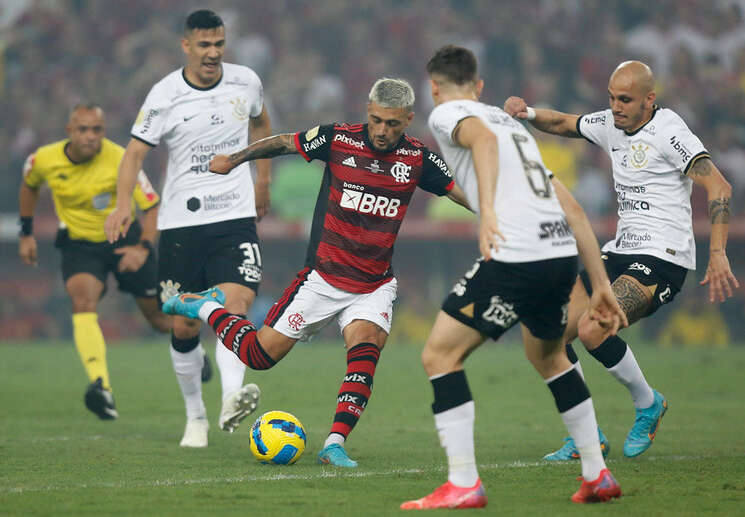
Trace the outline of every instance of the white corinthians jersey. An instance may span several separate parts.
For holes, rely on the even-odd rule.
[[[430,115],[428,123],[453,174],[456,182],[464,190],[471,208],[479,210],[477,178],[470,150],[457,145],[452,139],[453,131],[461,120],[470,117],[478,117],[497,137],[499,152],[498,175],[494,203],[499,228],[507,240],[499,241],[499,249],[492,252],[492,258],[504,262],[527,262],[576,255],[577,251],[575,239],[555,194],[535,141],[526,128],[499,108],[468,100],[456,100],[437,105]]]
[[[248,67],[223,63],[223,73],[219,82],[212,87],[200,88],[187,82],[181,69],[174,71],[153,86],[144,103],[131,130],[132,136],[154,147],[164,141],[168,150],[168,162],[161,206],[158,217],[158,230],[199,225],[222,221],[256,216],[253,182],[249,163],[244,163],[227,175],[219,175],[208,172],[209,161],[217,154],[230,154],[245,148],[249,142],[249,118],[259,116],[263,108],[263,90],[259,77]]]
[[[652,117],[643,127],[631,133],[615,128],[611,109],[582,116],[578,119],[577,130],[585,138],[603,148],[611,158],[615,189],[617,194],[619,219],[615,239],[605,244],[601,250],[608,252],[651,255],[688,269],[695,269],[695,244],[692,226],[690,197],[692,188],[692,180],[686,176],[695,159],[709,155],[700,140],[692,133],[682,119],[673,110],[656,108]]]

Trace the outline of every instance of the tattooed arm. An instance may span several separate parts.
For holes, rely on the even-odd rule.
[[[235,167],[247,161],[270,158],[282,155],[298,153],[294,141],[294,134],[290,133],[286,133],[264,138],[254,142],[241,151],[230,155],[217,155],[210,162],[209,168],[211,172],[219,174],[227,174]]]
[[[711,226],[709,261],[704,279],[701,281],[701,285],[709,284],[709,297],[711,303],[717,300],[722,302],[733,295],[732,287],[739,288],[739,283],[731,271],[726,252],[730,211],[731,186],[708,157],[701,157],[690,168],[688,175],[695,183],[705,188],[708,196],[708,208]]]

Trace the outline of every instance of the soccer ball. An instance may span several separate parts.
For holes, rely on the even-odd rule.
[[[282,411],[270,411],[260,416],[251,427],[249,434],[249,443],[251,452],[260,463],[284,465],[294,463],[302,455],[306,445],[306,434],[302,423],[292,414]]]

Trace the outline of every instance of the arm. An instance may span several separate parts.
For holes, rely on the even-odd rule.
[[[732,287],[739,288],[739,283],[731,270],[726,251],[730,210],[731,187],[721,173],[708,157],[701,157],[693,163],[687,175],[697,184],[704,187],[707,191],[709,216],[711,224],[709,254],[709,261],[704,279],[700,283],[704,285],[709,284],[709,296],[710,302],[719,301],[724,302],[726,298],[733,296]]]
[[[231,170],[244,162],[290,154],[297,154],[298,152],[295,146],[294,137],[294,133],[285,133],[261,139],[252,143],[247,147],[241,151],[230,155],[217,155],[210,161],[209,168],[211,172],[219,174],[228,174]]]
[[[469,117],[464,119],[458,124],[453,132],[453,140],[459,145],[470,150],[477,178],[480,227],[479,232],[479,245],[481,253],[485,260],[490,260],[492,247],[495,251],[498,247],[497,236],[505,240],[498,228],[496,215],[494,209],[494,202],[498,171],[499,155],[497,138],[484,124],[481,120],[475,117]]]
[[[39,195],[39,189],[30,187],[22,178],[19,193],[19,214],[22,222],[24,218],[33,218]],[[22,230],[19,240],[19,256],[25,264],[37,266],[37,244],[33,234],[24,235]]]
[[[157,235],[157,219],[159,204],[157,204],[144,211],[142,219],[142,232],[139,244],[124,246],[115,249],[113,252],[121,256],[117,267],[119,272],[136,272],[142,267],[148,258],[149,254],[153,252],[153,243]]]
[[[590,301],[589,316],[591,320],[597,320],[603,328],[607,330],[606,338],[616,333],[618,329],[628,326],[628,319],[618,303],[613,293],[609,279],[601,259],[601,255],[597,240],[585,212],[566,187],[557,178],[552,178],[552,183],[558,199],[575,236],[580,256],[590,279],[593,289],[592,297]]]
[[[581,137],[577,130],[577,122],[580,115],[569,114],[547,109],[539,109],[529,108],[526,102],[522,98],[513,96],[506,99],[503,110],[511,116],[524,120],[528,120],[534,127],[544,132],[566,137],[577,138]]]
[[[448,198],[472,212],[474,211],[470,206],[464,192],[457,184],[453,184],[453,187],[447,195]]]
[[[260,220],[268,211],[270,207],[270,194],[269,187],[271,179],[271,164],[269,160],[257,160],[256,165],[257,177],[254,185],[257,215],[257,220]],[[262,107],[262,113],[258,116],[249,120],[251,143],[265,138],[271,136],[271,122],[265,107]]]
[[[151,147],[138,139],[132,138],[126,149],[119,166],[117,186],[117,207],[108,215],[104,228],[109,243],[113,243],[121,236],[126,234],[132,222],[132,195],[138,174],[141,169],[145,158]]]

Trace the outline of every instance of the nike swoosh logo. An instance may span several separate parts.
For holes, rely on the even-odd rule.
[[[612,146],[612,152],[615,152],[620,150],[620,148],[613,148]]]
[[[187,116],[189,117],[185,116],[183,118],[184,122],[187,122],[192,119],[199,115],[200,114],[193,114],[195,115]]]

